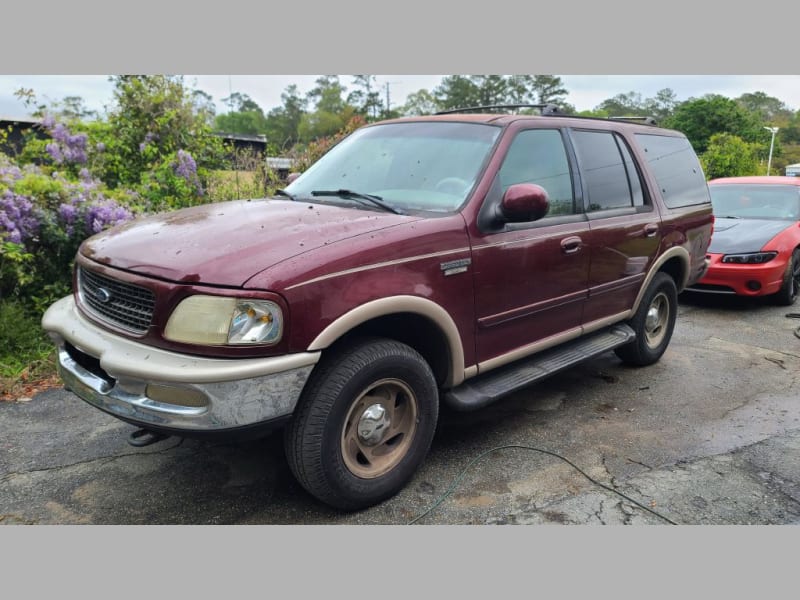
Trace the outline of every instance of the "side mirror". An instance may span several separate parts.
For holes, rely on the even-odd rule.
[[[300,172],[293,172],[288,175],[286,180],[287,184],[291,184],[293,182],[300,176]]]
[[[549,209],[549,200],[547,192],[544,188],[536,184],[521,183],[512,185],[507,189],[497,209],[496,219],[502,222],[530,222],[538,220],[545,216]]]

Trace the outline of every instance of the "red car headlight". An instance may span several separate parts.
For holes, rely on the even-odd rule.
[[[760,264],[768,262],[776,257],[778,253],[776,252],[758,252],[756,253],[730,254],[723,256],[722,261],[723,263],[746,264]]]

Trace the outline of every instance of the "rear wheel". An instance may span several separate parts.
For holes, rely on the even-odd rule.
[[[789,262],[782,287],[773,297],[778,304],[786,306],[793,305],[797,299],[800,292],[800,249],[795,249]]]
[[[645,366],[657,362],[665,351],[671,339],[677,313],[677,290],[674,280],[667,273],[659,272],[655,276],[646,291],[635,315],[628,323],[634,330],[636,334],[635,340],[614,350],[618,357],[628,364],[638,366]]]
[[[316,369],[285,432],[285,449],[290,468],[301,485],[319,500],[340,509],[355,510],[373,505],[397,493],[410,479],[427,454],[435,430],[438,413],[438,390],[432,371],[424,359],[409,346],[392,340],[374,338],[359,341],[328,355]]]

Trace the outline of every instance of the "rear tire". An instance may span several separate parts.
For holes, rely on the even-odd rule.
[[[636,333],[636,340],[616,349],[615,353],[624,363],[635,366],[645,366],[657,362],[665,351],[671,339],[677,314],[677,289],[674,280],[667,273],[659,272],[655,276],[646,291],[635,315],[628,323]]]
[[[438,390],[434,376],[427,362],[411,347],[393,340],[371,338],[357,341],[328,354],[313,372],[284,436],[287,460],[296,479],[311,494],[321,501],[338,509],[355,510],[368,507],[394,495],[404,487],[427,455],[435,431],[438,414]]]
[[[800,292],[800,249],[795,249],[789,262],[783,284],[779,291],[774,296],[775,302],[780,305],[785,306],[793,305],[797,299]]]

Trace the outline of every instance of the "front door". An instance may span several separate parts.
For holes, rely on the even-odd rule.
[[[497,366],[526,355],[551,342],[579,334],[583,307],[586,299],[589,264],[587,241],[590,229],[580,203],[576,202],[570,164],[561,131],[556,129],[521,130],[512,142],[499,172],[494,198],[490,192],[485,202],[496,202],[510,185],[517,183],[537,183],[549,193],[550,209],[547,216],[537,222],[506,224],[501,230],[481,232],[473,240],[473,272],[475,280],[476,326],[476,348],[480,370]]]

